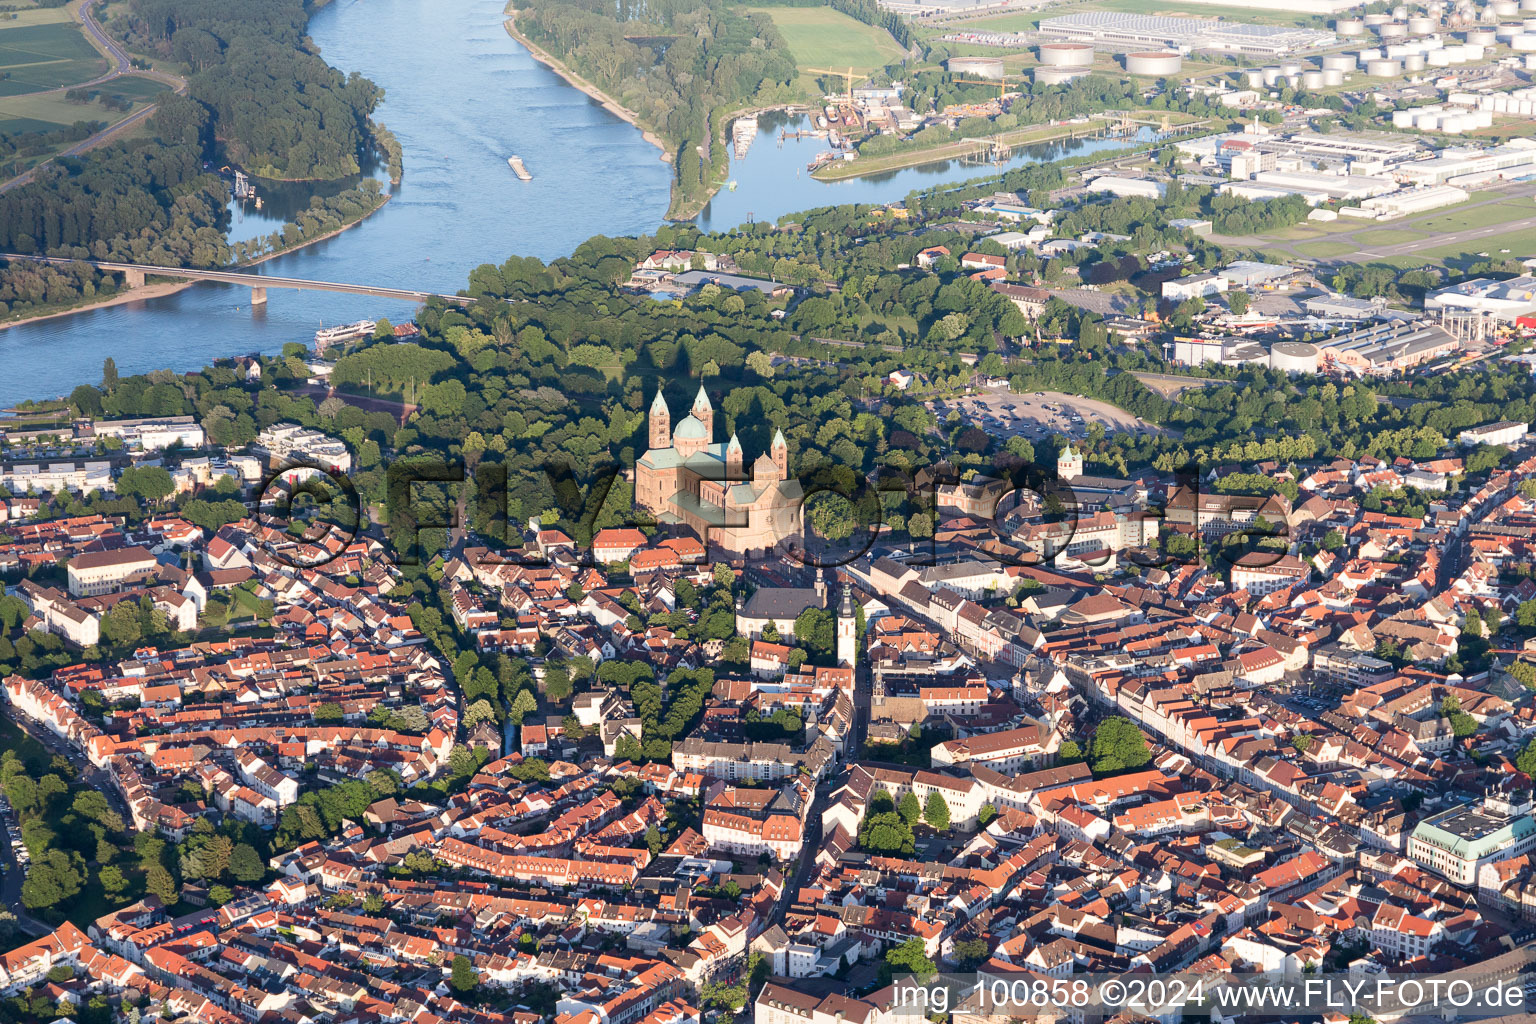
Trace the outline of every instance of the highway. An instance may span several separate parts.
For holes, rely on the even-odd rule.
[[[274,288],[335,292],[422,303],[434,298],[465,306],[473,304],[476,299],[465,296],[351,283],[318,281],[300,278],[271,276],[248,272],[156,266],[93,260],[77,260],[29,255],[0,253],[0,262],[29,262],[59,266],[84,263],[106,272],[233,284],[265,289]]]

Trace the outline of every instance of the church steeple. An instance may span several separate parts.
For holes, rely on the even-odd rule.
[[[855,661],[857,644],[856,629],[856,621],[853,607],[851,586],[846,584],[842,588],[841,600],[836,625],[836,654],[839,665],[852,667]]]
[[[701,383],[691,411],[694,417],[704,424],[707,438],[713,439],[713,408],[705,389]]]
[[[649,448],[654,449],[671,448],[671,433],[670,410],[659,388],[649,410]]]
[[[781,430],[776,430],[771,445],[770,453],[777,470],[779,480],[783,481],[788,479],[787,464],[787,443]]]

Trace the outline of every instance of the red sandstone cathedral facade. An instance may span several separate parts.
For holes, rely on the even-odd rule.
[[[659,390],[649,412],[649,450],[637,461],[635,476],[636,503],[654,513],[662,523],[685,525],[694,531],[709,546],[739,556],[769,555],[780,543],[801,539],[803,490],[788,474],[788,447],[781,431],[776,432],[769,452],[759,456],[747,472],[742,447],[734,433],[727,443],[714,442],[714,410],[702,385],[688,414],[673,428],[669,408]]]

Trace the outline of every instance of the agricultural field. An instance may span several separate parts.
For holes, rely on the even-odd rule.
[[[107,62],[91,45],[63,8],[51,9],[19,12],[16,21],[0,21],[0,96],[14,96],[51,90],[88,81],[107,70]]]
[[[906,52],[886,31],[864,24],[830,8],[788,7],[746,8],[769,15],[785,39],[800,68],[840,69],[850,67],[856,72],[869,72],[901,59]]]
[[[0,133],[13,133],[23,131],[46,131],[78,121],[98,121],[113,123],[130,114],[132,110],[109,110],[99,102],[73,103],[65,99],[64,93],[54,93],[13,96],[0,96]],[[88,90],[101,98],[117,96],[131,102],[135,111],[166,89],[162,83],[138,76],[126,75]]]

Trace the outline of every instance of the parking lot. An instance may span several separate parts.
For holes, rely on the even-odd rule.
[[[1035,441],[1057,433],[1077,440],[1086,437],[1090,424],[1100,422],[1107,432],[1156,433],[1158,428],[1107,402],[1055,392],[1013,394],[1005,387],[986,387],[971,395],[952,401],[935,401],[928,405],[942,422],[951,410],[956,410],[980,428],[998,437],[1020,435]]]

